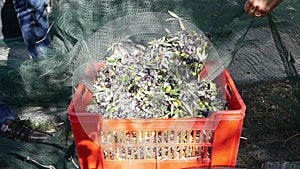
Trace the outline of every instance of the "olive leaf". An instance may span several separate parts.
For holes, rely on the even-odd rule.
[[[166,118],[189,117],[203,117],[202,113],[206,113],[206,110],[215,110],[221,107],[221,101],[211,96],[216,96],[217,91],[214,85],[203,81],[199,81],[197,75],[202,70],[207,54],[207,50],[205,50],[209,45],[203,35],[183,31],[173,35],[163,36],[148,43],[148,46],[137,44],[129,40],[124,43],[115,43],[109,47],[112,54],[106,58],[107,63],[105,68],[99,71],[96,78],[97,84],[88,84],[93,90],[93,95],[97,98],[96,102],[101,107],[99,110],[103,118]],[[205,95],[211,95],[210,100],[203,103],[197,94],[200,91],[205,94],[206,90],[211,90]],[[171,12],[171,16],[181,22],[184,21],[175,14]],[[95,105],[95,102],[90,103]]]
[[[169,10],[168,9],[168,13],[173,17],[177,19],[180,19],[180,17],[176,14],[173,12]]]
[[[170,91],[171,96],[172,95],[175,96],[179,96],[180,95],[179,90],[180,92],[181,88],[176,88]]]
[[[182,30],[186,30],[186,29],[183,23],[182,18],[179,18],[179,23],[180,27]]]

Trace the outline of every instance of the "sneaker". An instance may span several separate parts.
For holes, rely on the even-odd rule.
[[[46,141],[47,139],[51,137],[49,134],[42,133],[37,131],[33,130],[24,124],[21,123],[21,121],[7,120],[1,127],[0,132],[0,136],[8,137],[9,138],[26,142],[33,142],[38,143]]]

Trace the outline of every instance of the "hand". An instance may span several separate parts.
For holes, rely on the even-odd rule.
[[[257,17],[264,17],[268,14],[282,2],[284,0],[247,0],[247,1],[244,6],[244,10],[249,13],[249,15]]]

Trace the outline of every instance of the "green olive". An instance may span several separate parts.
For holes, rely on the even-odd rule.
[[[171,86],[167,86],[165,90],[165,92],[169,93],[172,89],[172,87]]]

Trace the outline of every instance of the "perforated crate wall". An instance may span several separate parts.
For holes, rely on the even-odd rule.
[[[234,84],[229,72],[225,69],[226,83],[226,98],[229,106],[229,110],[218,112],[214,112],[209,118],[182,119],[124,119],[108,120],[102,119],[97,113],[87,113],[86,109],[93,97],[92,93],[82,84],[79,85],[71,103],[68,108],[69,116],[71,123],[81,168],[86,169],[132,169],[136,168],[151,169],[165,169],[170,168],[175,169],[199,167],[224,166],[232,167],[236,165],[241,133],[246,107]]]

